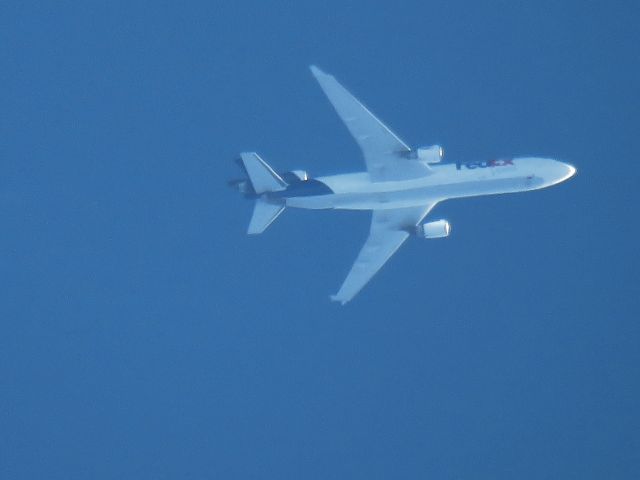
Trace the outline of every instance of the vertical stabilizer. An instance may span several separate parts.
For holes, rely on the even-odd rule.
[[[269,202],[263,198],[258,198],[256,201],[252,217],[248,229],[247,233],[253,235],[262,233],[282,212],[285,208],[285,204],[275,204]]]

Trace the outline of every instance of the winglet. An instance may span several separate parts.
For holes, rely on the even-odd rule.
[[[314,76],[317,76],[321,74],[325,74],[326,75],[324,72],[315,65],[310,65],[309,68]]]
[[[335,294],[337,295],[330,295],[330,300],[335,302],[339,302],[343,307],[348,301],[339,297],[339,295]]]
[[[315,65],[310,65],[309,68],[312,74],[321,87],[326,93],[327,83],[332,81],[337,83],[337,82],[334,76],[325,72],[319,68]]]
[[[315,65],[310,65],[309,68],[312,74],[332,103],[335,108],[335,104],[327,90],[333,88],[334,84],[338,86],[339,89],[346,91],[342,85],[338,82],[334,76],[330,74],[325,72],[319,68]],[[351,94],[347,92],[347,95],[351,96]]]

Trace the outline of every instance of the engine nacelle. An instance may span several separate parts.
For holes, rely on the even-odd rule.
[[[437,221],[429,222],[416,227],[416,234],[421,237],[427,239],[438,238],[448,237],[451,231],[451,226],[448,221],[444,220],[439,220]]]
[[[300,181],[306,181],[310,178],[307,171],[301,170],[294,170],[292,171],[286,172],[282,174],[282,178],[288,183],[296,183]]]
[[[430,164],[435,163],[439,163],[442,161],[444,154],[444,150],[442,146],[438,145],[429,146],[421,147],[417,148],[416,153],[417,159],[425,162]]]

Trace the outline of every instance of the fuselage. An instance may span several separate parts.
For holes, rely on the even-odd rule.
[[[398,181],[372,182],[366,172],[319,177],[291,185],[285,190],[274,195],[274,200],[284,201],[285,205],[289,207],[309,209],[344,209],[353,210],[390,209],[419,206],[449,199],[519,192],[539,189],[559,183],[573,176],[576,171],[574,167],[566,163],[547,158],[531,157],[521,157],[477,162],[436,164],[430,164],[431,174],[416,178]]]

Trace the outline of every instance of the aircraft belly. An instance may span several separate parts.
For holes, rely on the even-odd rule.
[[[418,206],[422,206],[434,200],[423,190],[410,190],[408,191],[377,193],[344,193],[320,196],[316,197],[295,197],[287,199],[286,205],[290,207],[310,209],[344,209],[353,210],[392,209]]]
[[[286,205],[290,207],[309,209],[349,209],[353,210],[392,209],[420,206],[453,198],[460,198],[521,191],[525,189],[525,178],[503,178],[501,179],[486,179],[437,185],[427,185],[403,190],[371,192],[371,191],[332,194],[315,196],[291,197],[286,200]]]
[[[330,195],[311,196],[291,197],[287,198],[285,203],[287,207],[307,209],[330,209],[334,208],[334,197],[337,195],[329,194]]]
[[[410,207],[421,206],[436,200],[423,190],[411,190],[408,191],[377,193],[345,194],[339,194],[335,196],[334,205],[335,209],[374,210],[405,208]]]

